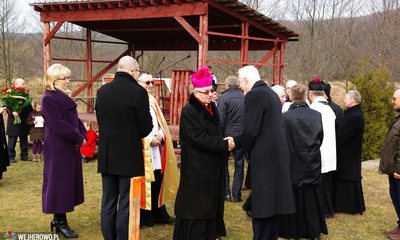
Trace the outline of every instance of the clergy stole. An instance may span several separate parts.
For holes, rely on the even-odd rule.
[[[135,177],[131,178],[130,194],[129,213],[129,240],[139,240],[140,218],[140,207],[141,191],[142,177],[138,176],[140,177]]]

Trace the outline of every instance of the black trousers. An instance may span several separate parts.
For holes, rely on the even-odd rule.
[[[103,192],[101,204],[101,229],[103,236],[105,240],[128,240],[129,218],[129,205],[130,185],[130,181],[131,177],[126,176],[122,176],[107,174],[102,174],[102,182]]]
[[[279,227],[280,215],[273,215],[273,216],[266,218],[253,218],[252,224],[253,226],[253,240],[277,240],[278,238]]]
[[[9,158],[11,159],[15,159],[16,155],[16,153],[15,149],[18,136],[8,136],[8,148]],[[19,136],[20,141],[20,145],[21,153],[20,155],[21,159],[27,159],[28,155],[28,143],[27,136]]]

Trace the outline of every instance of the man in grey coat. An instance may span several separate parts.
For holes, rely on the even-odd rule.
[[[285,134],[282,124],[281,102],[278,96],[260,77],[258,70],[253,66],[246,66],[238,70],[239,78],[239,86],[245,93],[245,112],[243,124],[243,131],[241,135],[234,138],[237,149],[242,146],[245,152],[249,156],[251,163],[251,180],[252,186],[251,199],[253,223],[253,240],[264,239],[278,239],[279,219],[281,214],[289,214],[295,212],[295,207],[290,175],[290,164],[289,151]]]
[[[224,137],[241,135],[242,131],[242,126],[244,115],[244,96],[238,86],[238,78],[235,76],[230,76],[225,79],[226,89],[219,98],[217,107],[219,112],[221,129]],[[232,188],[232,194],[234,202],[242,202],[242,196],[241,189],[244,177],[244,153],[242,148],[232,150],[232,155],[233,153],[235,163],[234,178]],[[230,181],[228,166],[228,162],[231,152],[226,153],[225,182],[225,200],[231,200]]]

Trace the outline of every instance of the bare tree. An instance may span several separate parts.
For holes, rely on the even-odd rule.
[[[19,33],[23,27],[23,22],[18,18],[19,14],[18,12],[18,8],[14,6],[15,2],[12,0],[0,0],[0,33],[1,37],[0,42],[0,75],[5,81],[5,87],[11,86],[13,77],[15,76],[15,67],[14,63],[16,63],[20,60],[19,57],[23,54],[26,49],[26,45],[20,42],[22,40],[23,36]]]

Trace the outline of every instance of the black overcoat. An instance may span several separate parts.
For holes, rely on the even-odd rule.
[[[29,127],[26,123],[27,118],[29,114],[33,111],[33,107],[30,105],[28,106],[23,108],[19,114],[21,120],[21,124],[13,124],[14,118],[15,118],[13,114],[12,115],[13,110],[9,108],[7,108],[7,112],[8,116],[7,121],[7,127],[6,134],[10,136],[28,136],[30,128]]]
[[[142,147],[142,138],[146,137],[152,129],[152,119],[150,114],[148,96],[147,91],[139,85],[135,79],[130,74],[123,72],[117,72],[113,81],[102,86],[97,93],[96,110],[96,114],[99,127],[99,142],[98,165],[98,172],[131,177],[144,175],[144,165]]]
[[[345,180],[357,181],[361,181],[361,165],[362,147],[362,143],[364,128],[364,117],[362,109],[360,104],[344,110],[344,116],[340,122],[339,127],[337,133],[336,141],[337,149],[337,170],[332,174],[333,178]]]
[[[224,155],[228,150],[228,141],[224,139],[219,124],[218,110],[212,102],[212,111],[214,115],[211,115],[205,107],[191,94],[189,101],[182,110],[180,121],[181,168],[180,183],[175,204],[175,214],[180,217],[187,219],[209,219],[216,218],[218,213],[223,213],[224,205],[223,201],[225,181],[224,175],[225,167]]]
[[[235,137],[236,146],[240,147],[239,141],[251,160],[252,205],[252,214],[254,218],[265,218],[280,214],[289,214],[295,212],[295,207],[293,194],[290,177],[290,165],[289,152],[285,132],[282,126],[282,121],[281,102],[278,95],[261,80],[256,82],[251,90],[245,95],[245,113],[243,125],[243,132],[241,137]]]
[[[321,157],[320,148],[323,138],[322,115],[318,111],[311,109],[305,101],[301,101],[292,103],[287,111],[283,115],[283,126],[285,130],[290,154],[290,163],[292,186],[295,189],[305,186],[313,186],[321,183]]]

